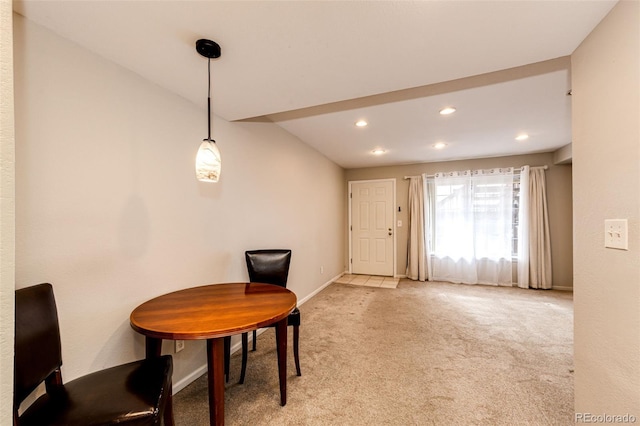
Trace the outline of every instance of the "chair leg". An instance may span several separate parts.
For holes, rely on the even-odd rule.
[[[226,336],[228,337],[224,337],[224,368],[225,382],[229,382],[230,360],[231,336]]]
[[[172,394],[171,390],[170,392],[169,390],[163,417],[164,425],[165,426],[174,426],[173,401]]]
[[[244,332],[246,333],[242,333],[242,359],[241,374],[239,382],[239,384],[243,384],[244,382],[246,370],[247,361],[248,353],[248,333]]]
[[[256,330],[253,330],[253,332],[252,351],[256,351],[257,332]]]
[[[299,358],[299,326],[294,326],[293,329],[293,346],[295,363],[297,374],[297,376],[301,376],[301,372]]]

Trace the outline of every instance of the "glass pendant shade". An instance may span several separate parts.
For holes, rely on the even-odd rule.
[[[205,139],[201,144],[197,153],[196,160],[196,176],[199,181],[206,182],[218,182],[221,171],[221,157],[220,152],[213,139]]]

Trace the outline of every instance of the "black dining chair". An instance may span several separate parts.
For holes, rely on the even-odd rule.
[[[128,363],[92,373],[63,384],[61,372],[62,361],[60,332],[56,305],[52,285],[45,283],[21,289],[15,291],[15,334],[14,389],[13,409],[15,426],[34,425],[63,425],[67,426],[104,425],[160,425],[163,419],[165,425],[173,425],[172,392],[172,359],[170,355]],[[19,415],[20,404],[44,381],[46,391]]]
[[[266,249],[262,250],[253,250],[244,252],[250,281],[278,285],[286,288],[291,258],[291,250],[287,249]],[[297,375],[301,377],[301,372],[299,358],[299,327],[301,322],[300,312],[297,306],[289,315],[287,319],[287,325],[293,327],[293,349]],[[248,333],[242,333],[242,364],[241,375],[239,383],[243,384],[245,376],[248,354]],[[253,350],[256,350],[256,332],[254,329],[253,334]],[[272,323],[271,328],[277,325]]]

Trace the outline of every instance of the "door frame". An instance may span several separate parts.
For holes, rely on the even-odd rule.
[[[392,199],[391,201],[393,205],[393,221],[392,226],[393,230],[393,277],[396,278],[399,276],[397,272],[397,211],[396,178],[389,178],[385,179],[378,179],[360,180],[348,181],[348,192],[347,196],[348,200],[348,236],[349,248],[348,271],[351,275],[353,265],[352,261],[353,257],[352,246],[352,240],[353,236],[352,227],[352,184],[376,182],[391,182],[392,186]]]

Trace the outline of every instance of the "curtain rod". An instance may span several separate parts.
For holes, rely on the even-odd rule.
[[[547,164],[542,166],[531,166],[530,169],[542,169],[547,170],[548,168]],[[404,176],[405,181],[406,179],[422,177],[421,175],[417,176]],[[433,175],[427,175],[428,178],[432,178],[435,176]],[[517,171],[522,171],[522,168],[516,168]]]

